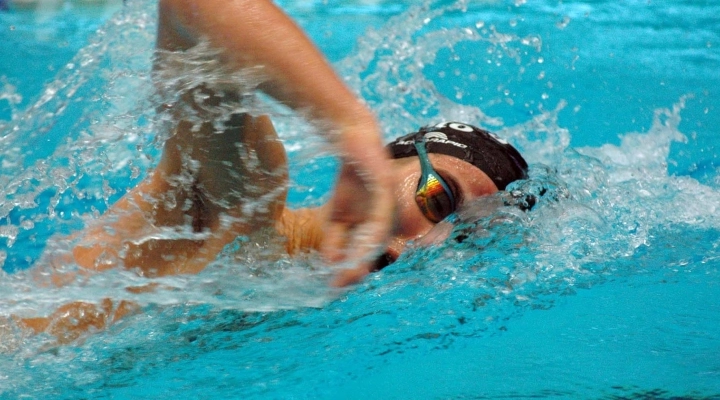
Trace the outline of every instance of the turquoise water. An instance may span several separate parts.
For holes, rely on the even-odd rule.
[[[348,291],[334,292],[324,285],[330,273],[314,258],[261,262],[251,253],[229,251],[201,275],[161,280],[182,290],[134,297],[146,312],[72,345],[56,347],[46,337],[26,337],[9,322],[0,322],[0,396],[39,398],[367,398],[720,398],[720,161],[719,157],[720,5],[710,1],[563,2],[561,1],[435,2],[422,7],[413,2],[279,2],[308,31],[346,79],[377,112],[388,137],[440,119],[469,120],[494,130],[520,148],[532,165],[530,181],[516,185],[515,190],[546,193],[529,214],[507,207],[490,212],[486,198],[458,212],[448,241],[408,252],[399,262]],[[1,315],[45,312],[70,299],[127,296],[123,288],[144,281],[130,273],[112,272],[59,288],[40,288],[27,275],[43,269],[41,252],[64,252],[63,242],[50,236],[80,229],[144,176],[159,154],[149,69],[154,27],[154,5],[138,0],[112,16],[69,6],[47,14],[16,12],[0,13],[0,188],[0,262],[5,270],[0,287]],[[332,184],[333,162],[308,125],[282,109],[274,117],[290,151],[294,182],[290,199],[296,206],[321,202]]]

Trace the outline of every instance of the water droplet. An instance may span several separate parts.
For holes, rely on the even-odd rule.
[[[544,59],[543,57],[539,57],[537,61],[539,63],[537,64],[541,64],[544,63]]]
[[[7,239],[6,247],[12,247],[19,232],[18,226],[13,225],[7,225],[3,226],[0,226],[0,237],[3,237]]]
[[[476,28],[479,29],[483,28],[485,24],[485,22],[483,21],[478,21],[475,25]]]
[[[556,23],[556,27],[560,29],[563,29],[567,27],[571,20],[569,16],[564,16],[560,22]]]
[[[546,93],[543,93],[541,96],[541,97],[543,100],[547,100],[549,97],[550,96]]]
[[[509,25],[512,27],[516,27],[517,25],[517,21],[516,19],[512,19],[509,21]]]

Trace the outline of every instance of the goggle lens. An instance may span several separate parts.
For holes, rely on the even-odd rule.
[[[441,221],[456,210],[457,204],[453,193],[449,186],[437,172],[435,171],[430,162],[424,144],[424,139],[420,139],[414,143],[417,150],[419,159],[421,164],[421,175],[416,192],[415,200],[424,216],[429,220],[436,223]]]

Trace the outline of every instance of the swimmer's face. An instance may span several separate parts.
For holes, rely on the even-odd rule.
[[[428,233],[436,224],[426,217],[421,210],[416,200],[416,193],[421,175],[420,161],[418,157],[409,157],[393,160],[396,181],[396,194],[398,201],[396,220],[393,236],[387,250],[387,255],[393,260],[397,258],[405,248],[408,242],[420,239]],[[497,187],[485,173],[471,164],[454,157],[442,154],[429,154],[429,159],[433,167],[455,192],[456,201],[458,206],[477,197],[489,195],[498,191]]]

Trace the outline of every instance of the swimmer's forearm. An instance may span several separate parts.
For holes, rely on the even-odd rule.
[[[379,131],[373,116],[339,78],[320,52],[294,22],[269,0],[160,0],[160,26],[158,34],[158,47],[172,50],[182,50],[195,44],[200,37],[207,38],[214,47],[225,50],[226,62],[238,68],[261,66],[268,83],[262,88],[272,96],[296,109],[306,110],[312,117],[329,122],[337,130],[364,132],[364,137],[358,134],[357,139],[363,142],[376,135]]]

